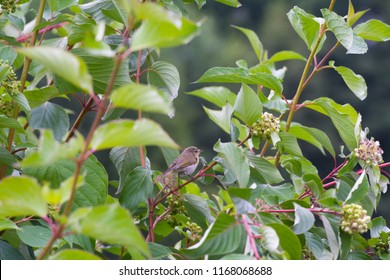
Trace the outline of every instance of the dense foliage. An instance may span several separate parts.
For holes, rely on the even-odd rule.
[[[205,100],[204,113],[231,138],[229,142],[214,139],[214,158],[209,162],[202,158],[196,174],[167,180],[157,180],[164,170],[156,170],[148,157],[148,146],[159,146],[168,166],[179,154],[179,146],[149,114],[161,114],[176,118],[173,103],[179,92],[180,78],[177,68],[169,62],[159,60],[159,49],[186,44],[199,34],[201,23],[191,20],[186,9],[202,8],[207,0],[144,1],[98,0],[85,3],[75,0],[20,1],[2,0],[1,4],[0,57],[0,259],[355,259],[390,258],[389,230],[383,217],[372,218],[382,194],[387,191],[388,179],[380,145],[361,124],[362,116],[349,104],[340,104],[326,96],[313,99],[304,91],[324,69],[336,70],[354,96],[363,101],[368,94],[365,79],[353,70],[332,60],[332,52],[343,47],[348,55],[365,54],[368,49],[367,41],[383,42],[390,40],[390,26],[377,19],[360,20],[368,11],[356,11],[350,1],[347,16],[339,15],[334,9],[335,0],[330,0],[327,8],[309,12],[294,6],[287,15],[293,29],[308,47],[308,56],[290,50],[269,54],[255,32],[247,28],[234,26],[249,43],[259,62],[251,67],[245,60],[236,61],[236,67],[214,67],[206,71],[196,82],[211,84],[187,93]],[[297,110],[308,110],[329,117],[344,145],[336,148],[325,130],[294,121]],[[313,145],[324,157],[333,158],[334,168],[322,179],[317,169],[306,157],[300,146],[303,141]],[[304,66],[296,89],[285,89],[282,81],[287,70],[283,63],[291,60]],[[94,154],[106,149],[119,175],[118,181],[109,181],[107,171]],[[82,105],[81,112],[72,112],[53,102],[53,98],[66,98]],[[93,122],[84,136],[78,131],[88,112],[94,112]],[[216,0],[233,8],[242,5],[236,0]],[[218,185],[218,193],[206,192],[210,185]],[[229,84],[241,85],[237,93],[229,89]],[[126,117],[132,109],[137,114],[135,119]],[[73,113],[78,116],[72,124],[68,117]],[[334,45],[328,48],[325,42],[334,40]],[[287,97],[284,92],[296,92]]]

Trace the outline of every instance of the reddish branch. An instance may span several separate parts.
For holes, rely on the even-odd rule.
[[[56,28],[61,27],[69,23],[70,22],[64,22],[56,24],[49,26],[48,26],[40,30],[39,30],[38,34],[41,34],[46,33],[46,32]],[[30,34],[23,35],[17,38],[17,41],[20,42],[25,42],[34,35],[32,34],[34,33],[28,33]]]

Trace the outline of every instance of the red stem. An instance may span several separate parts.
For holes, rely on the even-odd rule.
[[[48,26],[38,31],[40,32],[37,33],[41,34],[56,28],[61,27],[69,23],[70,22],[64,22],[56,24],[49,26]],[[33,33],[31,33],[29,34],[23,35],[17,38],[17,41],[20,42],[26,42],[29,38],[33,36]]]
[[[256,242],[256,237],[253,235],[248,223],[246,219],[246,215],[242,215],[242,222],[246,231],[248,235],[252,251],[253,251],[256,258],[258,261],[260,258],[260,256],[257,249]]]

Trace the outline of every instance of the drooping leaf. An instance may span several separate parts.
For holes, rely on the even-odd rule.
[[[369,185],[365,170],[362,173],[356,181],[354,185],[350,191],[344,203],[350,204],[351,203],[359,202],[360,201],[366,196],[370,188]]]
[[[323,215],[321,215],[320,218],[322,221],[326,233],[328,244],[330,248],[332,255],[332,259],[337,259],[339,254],[340,249],[339,244],[339,239],[336,234],[332,227],[332,226],[328,218]]]
[[[138,166],[131,171],[127,176],[123,184],[123,188],[120,195],[119,200],[121,205],[127,208],[131,211],[135,210],[139,203],[144,201],[151,195],[153,188],[153,182],[150,170],[144,167]]]
[[[15,216],[34,215],[40,216],[42,217],[46,215],[48,211],[46,202],[42,193],[41,188],[35,179],[23,176],[17,177],[5,177],[0,183],[0,199],[1,203],[0,212],[0,216],[9,217]]]
[[[376,41],[381,42],[389,41],[390,39],[390,26],[377,19],[372,19],[367,21],[356,26],[353,30],[357,35],[366,40]]]
[[[361,75],[356,74],[350,69],[346,67],[342,66],[334,66],[334,63],[330,63],[330,66],[334,68],[341,76],[348,87],[360,100],[364,100],[366,98],[367,94],[367,87],[366,83],[364,79]]]
[[[215,219],[211,214],[210,208],[209,207],[206,201],[199,196],[198,195],[190,194],[186,194],[184,195],[185,199],[184,204],[187,210],[192,221],[196,222],[198,225],[202,226],[207,227],[207,224],[210,224],[215,221]]]
[[[171,101],[177,97],[180,85],[180,77],[179,73],[177,69],[174,65],[167,62],[161,61],[157,61],[153,63],[148,73],[148,80],[150,84],[155,86],[164,92],[165,92],[169,99]]]
[[[316,259],[320,260],[326,258],[327,252],[325,248],[325,245],[323,241],[320,236],[317,235],[310,232],[306,232],[304,233],[306,241],[306,245],[311,252],[312,252]]]
[[[149,112],[153,112],[165,114],[173,114],[173,109],[172,105],[162,91],[152,86],[139,84],[128,84],[117,89],[113,91],[110,98],[113,105],[117,107],[144,111]]]
[[[277,168],[276,168],[274,164],[265,159],[255,155],[249,152],[245,153],[245,154],[250,163],[256,170],[260,172],[262,176],[268,184],[276,184],[282,182],[284,179]]]
[[[23,133],[24,131],[23,127],[21,126],[19,122],[12,118],[11,118],[0,116],[0,127],[3,128],[15,128],[16,131],[20,133]]]
[[[382,217],[377,217],[371,220],[372,227],[370,228],[370,232],[371,238],[380,237],[381,233],[383,232],[388,233],[390,232],[390,228],[386,226],[386,220]]]
[[[312,51],[320,34],[320,30],[323,20],[317,18],[313,15],[306,12],[302,9],[298,7],[294,7],[294,8],[290,10],[287,14],[289,20],[294,29],[306,44],[309,50]],[[326,37],[324,36],[317,51],[318,52],[325,41]]]
[[[211,120],[218,125],[221,129],[227,133],[230,133],[231,123],[231,118],[234,111],[233,107],[229,104],[227,104],[220,110],[215,110],[209,109],[204,106],[203,107],[206,113]]]
[[[302,152],[297,141],[297,139],[293,134],[286,132],[280,132],[279,134],[280,140],[277,144],[278,149],[282,152],[296,156],[302,156]]]
[[[54,103],[47,102],[42,105],[33,109],[31,113],[31,117],[29,122],[31,129],[49,129],[53,131],[56,140],[62,140],[62,139],[68,131],[69,127],[69,117],[67,113],[64,108]]]
[[[245,124],[249,126],[256,122],[262,112],[262,104],[259,98],[252,88],[245,84],[242,84],[241,88],[237,96],[236,101],[234,105],[234,110]]]
[[[246,36],[250,43],[256,55],[260,63],[262,60],[264,49],[262,44],[260,40],[254,31],[252,30],[236,26],[232,26],[235,28],[241,31]]]
[[[261,85],[275,91],[277,93],[281,93],[283,89],[282,85],[279,79],[274,76],[274,75],[263,72],[252,74],[246,69],[241,68],[223,67],[213,67],[205,72],[199,79],[197,83],[213,82],[226,83],[241,83]]]
[[[241,6],[241,3],[237,0],[216,0],[216,1],[224,4],[229,6],[237,8]]]
[[[69,223],[72,229],[76,232],[81,233],[104,242],[112,244],[118,244],[127,246],[130,249],[135,249],[147,257],[149,254],[148,248],[133,220],[129,212],[123,208],[116,204],[110,204],[95,207],[93,208],[81,208],[72,213],[69,219]]]
[[[135,121],[131,120],[118,120],[109,122],[98,127],[93,136],[91,143],[91,147],[95,150],[100,150],[120,146],[127,147],[143,145],[151,145],[173,147],[177,147],[177,145],[159,125],[153,121],[145,119]]]
[[[358,120],[358,114],[354,108],[350,104],[341,105],[332,100],[328,98],[323,97],[317,99],[313,101],[305,102],[306,108],[309,108],[328,116],[331,120],[333,124],[336,128],[341,138],[347,146],[350,151],[357,147],[358,140],[355,134],[355,127]]]
[[[235,102],[236,96],[235,94],[228,89],[224,87],[212,86],[214,87],[206,87],[186,93],[188,94],[196,96],[204,99],[220,107],[224,106],[228,103],[233,106]]]
[[[244,153],[236,144],[231,142],[229,143],[223,143],[219,141],[214,145],[214,150],[219,153],[219,155],[223,160],[223,164],[227,170],[227,171],[232,173],[236,177],[240,187],[245,188],[249,182],[249,178],[250,172],[248,163]]]
[[[17,163],[17,161],[15,157],[6,149],[0,146],[0,163],[8,166],[13,167],[13,165]]]
[[[294,227],[294,232],[298,235],[306,232],[313,227],[315,220],[314,215],[307,209],[301,206],[296,203],[294,203],[295,214]]]
[[[22,48],[17,50],[18,52],[23,54],[27,56],[43,65],[50,71],[64,79],[72,84],[88,93],[93,92],[92,85],[92,79],[89,73],[86,65],[84,61],[78,57],[70,53],[58,48],[39,46],[40,47],[26,48]]]
[[[276,232],[278,236],[280,241],[279,242],[280,246],[287,254],[286,258],[293,260],[297,260],[301,259],[301,253],[302,247],[300,242],[298,238],[290,228],[283,224],[275,223],[273,224],[268,224],[268,226],[272,227]]]
[[[323,154],[325,154],[324,147],[334,158],[335,156],[335,152],[333,148],[332,144],[329,138],[326,133],[316,128],[308,127],[302,125],[297,123],[292,123],[290,126],[289,133],[290,133],[299,139],[303,140],[313,145],[319,149]]]

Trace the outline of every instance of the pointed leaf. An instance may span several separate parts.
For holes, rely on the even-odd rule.
[[[214,145],[214,150],[219,153],[223,160],[223,164],[227,170],[227,171],[232,173],[237,179],[240,187],[243,188],[247,187],[249,179],[250,172],[249,165],[243,152],[236,144],[231,142],[229,143],[222,143],[219,141]]]
[[[264,49],[262,44],[260,40],[254,31],[252,30],[236,26],[233,25],[233,27],[239,30],[244,33],[244,34],[248,39],[260,63],[262,60],[262,58]]]
[[[314,226],[315,219],[313,213],[307,209],[301,206],[296,203],[294,203],[295,216],[294,225],[294,232],[298,235],[306,232]]]
[[[258,119],[262,112],[262,104],[259,98],[252,88],[245,84],[242,84],[241,88],[237,96],[236,101],[234,105],[234,110],[245,124],[250,127]]]
[[[78,87],[88,93],[90,93],[93,91],[92,86],[92,79],[89,73],[86,65],[84,61],[78,57],[70,53],[58,48],[48,47],[39,46],[39,47],[28,48],[24,48],[18,49],[18,52],[23,54],[45,66],[48,70],[61,77],[75,86]]]
[[[153,121],[145,119],[135,121],[131,120],[122,120],[112,121],[102,125],[95,131],[91,143],[91,147],[95,150],[100,150],[110,148],[117,146],[125,146],[127,147],[143,145],[153,145],[160,146],[177,147],[177,145],[159,125]]]
[[[27,177],[22,176],[18,177],[5,177],[0,183],[0,216],[8,216],[6,217],[19,216],[36,215],[42,217],[46,215],[48,211],[46,202],[43,195],[40,187],[35,179]]]
[[[213,110],[209,109],[204,106],[203,107],[205,111],[209,118],[213,121],[224,131],[230,134],[231,122],[231,118],[234,110],[230,104],[226,104],[220,111],[218,110]]]
[[[13,165],[17,164],[17,160],[16,159],[8,150],[0,146],[0,163],[8,166],[13,167]]]
[[[110,204],[95,207],[93,208],[81,208],[72,213],[69,219],[70,226],[74,231],[111,244],[118,244],[127,246],[129,248],[135,249],[147,256],[149,255],[148,247],[143,239],[141,234],[134,223],[132,218],[128,211],[116,204]]]
[[[390,39],[390,26],[377,19],[372,19],[367,21],[356,26],[353,31],[359,36],[364,39],[367,40],[382,42],[389,41]]]
[[[340,16],[334,12],[327,9],[321,9],[322,14],[327,24],[327,26],[334,34],[338,40],[347,50],[352,46],[353,38],[353,32],[352,30],[345,21],[343,17]]]
[[[114,106],[123,108],[146,111],[147,112],[153,112],[165,114],[173,114],[173,109],[172,105],[168,100],[164,93],[156,88],[152,86],[139,84],[128,84],[117,89],[113,91],[110,98]]]
[[[235,102],[236,96],[235,94],[228,89],[224,87],[212,86],[214,87],[206,87],[190,92],[186,93],[188,94],[200,97],[220,107],[224,106],[228,103],[233,106]]]
[[[296,52],[292,51],[282,51],[275,53],[268,61],[275,62],[290,60],[299,60],[306,61],[306,58],[304,57],[300,54]]]
[[[120,195],[119,200],[120,204],[125,207],[131,211],[135,210],[138,205],[142,202],[146,201],[147,198],[151,195],[153,188],[153,182],[150,170],[141,166],[138,166],[129,173],[126,178],[123,184],[123,189]]]
[[[26,90],[24,91],[24,95],[25,95],[31,108],[35,108],[40,106],[51,99],[57,97],[61,96],[61,93],[59,92],[57,87],[53,86],[49,86],[43,88],[30,90]]]
[[[267,73],[261,72],[253,74],[249,73],[247,69],[240,68],[224,67],[213,67],[205,72],[199,79],[197,83],[213,82],[228,83],[241,83],[261,85],[275,91],[277,93],[281,93],[283,88],[280,80],[273,75]]]
[[[365,170],[364,170],[355,183],[344,202],[346,204],[354,203],[356,202],[360,202],[367,194],[369,190],[369,185]]]
[[[288,259],[295,260],[300,260],[301,258],[301,251],[302,249],[301,244],[298,238],[290,228],[283,224],[279,224],[273,223],[275,224],[268,224],[268,226],[272,227],[276,232],[279,238],[280,242],[280,246],[287,254]]]
[[[155,86],[164,92],[165,92],[169,99],[171,101],[177,97],[180,85],[180,76],[178,71],[176,67],[169,63],[162,61],[158,61],[153,63],[148,73],[148,80],[150,84]]]
[[[25,244],[32,247],[41,248],[45,247],[52,235],[52,231],[47,227],[39,226],[24,226],[20,228],[20,230],[16,232],[18,236],[24,244]]]
[[[241,6],[241,3],[237,0],[216,0],[216,1],[224,4],[229,6],[237,8]]]
[[[332,254],[332,259],[336,260],[338,257],[340,249],[339,245],[338,238],[335,233],[328,219],[323,215],[321,215],[320,218],[322,220],[326,234],[328,243],[329,246]]]
[[[268,184],[276,184],[282,182],[284,179],[277,168],[276,168],[274,164],[263,158],[261,158],[249,152],[248,151],[245,155],[251,164],[256,170],[260,172],[262,176]]]

